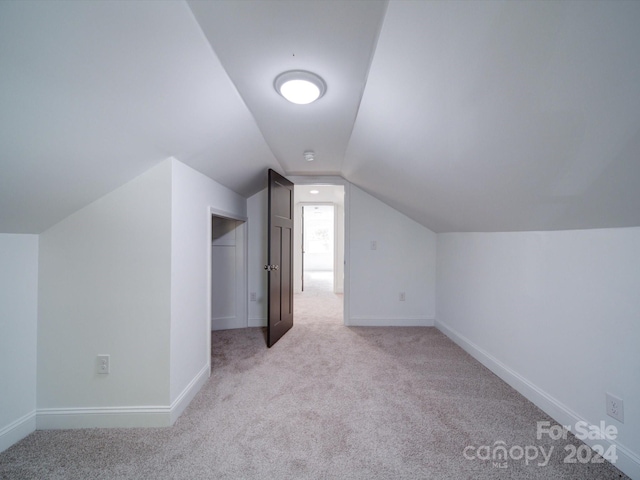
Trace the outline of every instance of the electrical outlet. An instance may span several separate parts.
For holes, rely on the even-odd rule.
[[[606,411],[608,415],[622,423],[624,422],[624,417],[623,400],[620,399],[606,392]]]
[[[372,240],[370,243],[370,249],[373,250],[377,250],[377,242],[376,240]]]
[[[96,373],[101,374],[109,374],[110,372],[110,355],[97,355]]]
[[[399,297],[399,301],[404,302],[405,300],[405,292],[400,292]]]
[[[256,292],[251,292],[250,295],[250,301],[254,302],[257,301],[257,296]]]

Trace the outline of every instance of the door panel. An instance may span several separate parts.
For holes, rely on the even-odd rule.
[[[268,277],[268,317],[267,340],[268,348],[276,343],[293,325],[293,264],[292,260],[293,250],[293,183],[270,169],[269,173],[268,204],[268,263],[265,267]]]

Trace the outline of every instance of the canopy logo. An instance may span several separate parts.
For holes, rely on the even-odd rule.
[[[544,446],[537,446],[529,445],[524,447],[518,446],[511,446],[509,449],[504,441],[500,440],[494,442],[493,446],[485,445],[477,447],[471,446],[467,446],[463,451],[464,457],[469,460],[473,460],[477,459],[483,461],[492,460],[495,468],[508,468],[508,460],[520,460],[524,459],[526,465],[540,457],[542,459],[536,464],[539,466],[546,466],[550,460],[554,447],[550,446],[546,452]]]
[[[515,445],[508,447],[505,441],[499,440],[490,445],[475,446],[471,445],[464,447],[463,456],[468,460],[491,461],[494,468],[508,468],[508,461],[524,461],[525,465],[535,465],[539,467],[544,467],[548,465],[554,451],[554,445],[531,445],[523,446]],[[602,422],[597,426],[579,420],[574,426],[568,425],[553,425],[548,421],[537,421],[536,440],[542,440],[545,436],[552,440],[567,440],[569,431],[573,431],[575,436],[578,440],[615,440],[617,433],[616,427]],[[617,461],[616,444],[610,445],[606,448],[599,444],[595,444],[590,447],[586,444],[576,445],[572,442],[564,446],[565,455],[563,463],[603,463],[605,459],[613,463]]]

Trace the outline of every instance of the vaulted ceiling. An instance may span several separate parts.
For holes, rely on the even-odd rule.
[[[263,189],[266,167],[291,175],[338,174],[434,231],[508,231],[640,226],[640,2],[498,1],[343,1],[333,0],[99,1],[73,2],[51,0],[0,2],[0,233],[38,233],[171,155],[245,197]],[[277,74],[292,69],[310,70],[325,78],[328,92],[318,102],[304,106],[289,104],[272,87]],[[316,151],[315,162],[304,161],[304,150]]]

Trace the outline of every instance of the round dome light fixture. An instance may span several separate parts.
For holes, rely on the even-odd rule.
[[[313,102],[322,97],[326,91],[326,85],[322,78],[311,72],[299,70],[285,72],[277,76],[274,83],[274,86],[277,92],[290,102],[297,104],[308,104]]]

